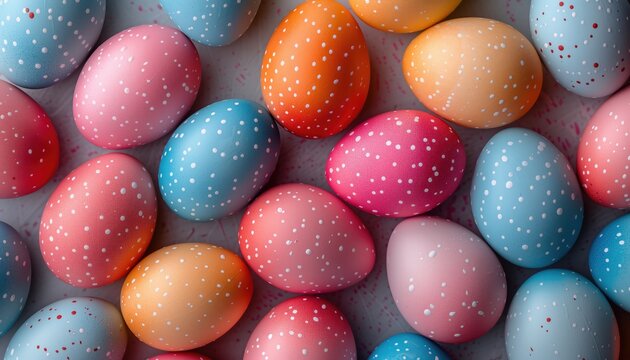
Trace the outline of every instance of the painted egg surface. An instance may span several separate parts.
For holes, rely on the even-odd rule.
[[[375,260],[374,244],[371,236],[358,216],[340,200],[331,194],[319,188],[304,184],[295,183],[281,185],[268,190],[258,197],[247,209],[241,221],[238,236],[241,252],[247,263],[259,276],[272,285],[282,290],[299,293],[324,293],[340,290],[356,284],[367,276],[372,270]]]
[[[589,359],[615,360],[619,358],[620,342],[618,327],[613,311],[603,294],[588,279],[577,273],[562,269],[548,269],[531,276],[519,289],[512,300],[507,316],[505,328],[505,338],[508,357],[511,360]]]
[[[127,332],[122,318],[118,309],[108,302],[96,298],[84,297],[76,297],[59,300],[43,308],[31,316],[17,331],[9,343],[4,360],[80,359],[101,360],[122,360],[127,344]]]
[[[502,313],[506,301],[507,291],[505,274],[497,257],[483,240],[467,229],[453,222],[436,217],[416,217],[405,220],[397,225],[390,238],[387,251],[387,273],[389,286],[396,304],[404,319],[420,334],[437,341],[451,343],[461,343],[475,339],[485,334],[495,325]]]
[[[371,354],[368,360],[401,360],[405,359],[428,360],[450,360],[451,358],[434,342],[420,335],[412,333],[401,333],[390,337],[378,345]]]
[[[264,358],[277,359],[303,359],[326,360],[357,359],[355,342],[351,328],[345,317],[337,307],[328,301],[318,297],[309,297],[291,298],[272,308],[256,327],[249,338],[244,355],[243,360],[255,360]]]
[[[211,46],[223,46],[234,42],[244,34],[251,24],[258,10],[261,0],[194,0],[190,1],[172,0],[160,0],[160,3],[178,28],[194,41]]]
[[[492,137],[483,149],[477,161],[471,188],[471,204],[474,220],[481,234],[492,248],[501,256],[516,265],[531,268],[540,268],[554,263],[566,255],[575,243],[580,231],[583,219],[583,204],[582,197],[576,176],[565,156],[546,138],[530,130],[519,128],[509,128],[501,131]]]
[[[31,98],[16,87],[4,81],[0,81],[0,155],[0,198],[13,198],[27,195],[43,187],[54,175],[58,167],[60,152],[58,135],[50,119],[43,109]]]
[[[105,286],[123,277],[143,255],[150,242],[154,232],[157,216],[157,199],[150,175],[140,162],[128,155],[120,153],[108,153],[89,160],[71,172],[58,186],[52,194],[44,208],[39,231],[40,247],[44,260],[49,268],[58,278],[71,285],[84,288]]]
[[[542,65],[536,51],[527,38],[509,25],[493,20],[481,18],[460,18],[443,22],[432,27],[423,32],[410,43],[405,52],[402,63],[404,76],[414,94],[427,108],[443,117],[460,125],[471,128],[495,128],[514,122],[527,113],[535,103],[541,91],[543,78]]]
[[[451,195],[459,185],[465,168],[466,158],[464,147],[459,137],[450,126],[438,118],[422,111],[404,110],[390,112],[375,116],[359,125],[343,137],[333,149],[327,163],[327,175],[328,183],[338,196],[360,209],[371,214],[395,217],[409,217],[429,211],[439,205]]]
[[[42,88],[50,86],[70,76],[83,62],[99,37],[103,26],[106,8],[106,0],[57,1],[35,0],[5,0],[0,3],[0,13],[2,17],[0,24],[0,73],[16,85],[28,88]]]
[[[273,119],[264,107],[252,101],[241,99],[231,99],[218,102],[199,110],[179,126],[166,145],[160,163],[158,178],[161,194],[168,206],[177,214],[189,220],[200,221],[208,221],[231,215],[245,207],[267,182],[275,169],[279,156],[281,144],[279,131]]]
[[[192,42],[181,32],[173,28],[155,25],[142,25],[127,29],[113,36],[98,47],[88,60],[82,70],[75,89],[73,103],[74,120],[79,130],[86,139],[98,146],[108,149],[124,149],[147,144],[165,135],[182,121],[193,104],[199,90],[201,79],[201,68],[199,56]]]
[[[630,208],[630,87],[627,87],[610,98],[600,107],[587,124],[580,139],[577,158],[577,170],[582,187],[589,197],[599,204],[605,206],[622,209]]]
[[[231,329],[242,316],[250,302],[253,292],[253,283],[247,266],[237,255],[225,249],[213,245],[198,243],[185,243],[162,248],[146,257],[128,274],[121,291],[121,310],[128,327],[138,339],[154,348],[169,351],[181,351],[194,349],[205,345],[215,340]]]
[[[31,278],[31,261],[29,252],[26,244],[14,228],[0,220],[0,336],[6,333],[15,323],[19,317],[25,305],[30,290]]]
[[[367,98],[370,80],[370,61],[367,46],[361,30],[348,9],[333,0],[308,0],[292,10],[277,27],[269,41],[263,57],[261,69],[261,84],[264,101],[275,119],[286,129],[293,134],[307,138],[321,138],[333,135],[347,128],[360,112]]]
[[[148,360],[211,360],[210,358],[196,353],[188,352],[180,352],[178,353],[171,353],[159,355],[151,358]]]
[[[609,0],[604,2],[583,0],[577,1],[532,0],[530,12],[530,28],[533,41],[546,66],[556,81],[569,91],[582,96],[594,98],[608,96],[623,86],[630,76],[630,3],[626,0]]]

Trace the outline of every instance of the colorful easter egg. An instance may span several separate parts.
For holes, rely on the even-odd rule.
[[[15,323],[19,317],[25,305],[30,290],[31,280],[31,260],[27,245],[14,228],[0,220],[0,336],[6,333]]]
[[[211,360],[210,358],[196,353],[190,352],[175,352],[177,353],[172,353],[157,355],[159,356],[152,357],[148,360]]]
[[[405,359],[450,360],[451,358],[434,342],[420,335],[412,333],[401,333],[390,337],[378,345],[371,354],[368,360],[386,360]]]

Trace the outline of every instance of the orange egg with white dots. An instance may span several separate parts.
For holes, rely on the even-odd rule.
[[[272,114],[283,127],[293,134],[307,138],[322,138],[333,135],[347,128],[360,112],[367,98],[370,80],[370,61],[367,46],[361,30],[348,9],[333,0],[308,0],[292,10],[277,27],[269,41],[263,57],[261,69],[261,84],[264,101]]]

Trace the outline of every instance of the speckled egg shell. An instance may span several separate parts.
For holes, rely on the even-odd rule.
[[[272,117],[264,107],[251,101],[242,99],[231,99],[218,102],[199,110],[179,126],[166,145],[160,163],[158,178],[161,194],[167,205],[177,214],[189,220],[200,221],[208,221],[231,215],[245,207],[268,181],[277,164],[281,146],[279,131]]]
[[[426,360],[450,360],[451,358],[434,342],[420,335],[411,333],[401,333],[390,337],[378,345],[371,354],[368,360]]]
[[[188,37],[197,42],[211,46],[223,46],[234,42],[244,34],[251,24],[258,10],[261,0],[190,0],[186,1],[176,0],[160,0],[160,3],[173,21]]]
[[[463,175],[466,159],[464,147],[459,137],[451,127],[440,119],[422,111],[404,110],[385,113],[369,119],[344,136],[332,150],[327,163],[327,178],[329,184],[338,196],[360,209],[371,214],[395,217],[409,217],[430,211],[449,197],[458,187]]]
[[[508,359],[513,360],[585,359],[615,360],[619,358],[620,342],[618,327],[613,311],[605,297],[588,279],[577,273],[562,269],[550,269],[538,273],[529,278],[519,289],[512,300],[506,320],[505,337]]]
[[[167,351],[181,351],[194,349],[205,345],[217,339],[231,329],[242,316],[250,302],[253,292],[253,283],[247,266],[237,255],[223,248],[207,244],[197,243],[184,243],[165,247],[147,256],[128,274],[121,291],[121,310],[128,327],[139,340],[155,348]]]
[[[308,0],[291,11],[277,27],[269,41],[263,57],[261,69],[261,84],[263,97],[269,110],[282,126],[295,135],[307,138],[321,138],[333,135],[347,128],[360,112],[367,98],[370,80],[370,61],[367,46],[361,30],[348,9],[334,0]]]
[[[605,206],[622,209],[630,208],[630,86],[619,92],[609,99],[600,107],[587,124],[580,138],[577,159],[577,170],[582,187],[589,197],[599,204]]]
[[[98,146],[109,149],[125,149],[147,144],[167,134],[183,120],[193,103],[199,90],[201,79],[201,68],[199,56],[192,42],[181,32],[173,28],[155,25],[142,25],[127,29],[115,35],[100,45],[90,57],[83,68],[76,85],[73,102],[74,120],[79,130],[86,139]]]
[[[247,209],[242,219],[238,233],[238,238],[241,251],[248,264],[259,276],[272,285],[282,290],[299,293],[323,293],[340,290],[356,284],[367,276],[372,270],[375,260],[375,249],[371,236],[358,216],[340,200],[331,194],[321,189],[310,185],[294,183],[281,185],[268,190],[258,197]]]
[[[0,336],[7,332],[15,323],[19,317],[25,305],[30,290],[31,278],[31,260],[27,246],[15,229],[0,220]]]
[[[630,78],[630,3],[626,0],[591,1],[587,0],[568,1],[546,0],[532,0],[530,12],[530,28],[533,40],[546,66],[556,81],[568,90],[582,96],[594,98],[608,96],[621,87]]]
[[[396,304],[404,319],[420,334],[437,341],[451,343],[460,343],[476,339],[490,330],[496,323],[501,315],[505,305],[507,293],[505,274],[498,259],[486,243],[469,230],[453,222],[436,217],[416,217],[405,220],[397,225],[390,238],[387,250],[387,275],[390,289]]]
[[[426,30],[411,42],[405,52],[402,63],[404,76],[415,96],[429,109],[447,119],[465,127],[476,128],[495,128],[514,122],[527,113],[537,100],[542,88],[542,65],[536,51],[527,38],[509,25],[493,20],[481,18],[460,18],[440,23]]]
[[[119,310],[108,302],[96,298],[82,297],[75,297],[57,301],[43,308],[31,316],[17,331],[8,345],[4,359],[9,360],[79,359],[102,360],[122,360],[125,352],[127,341],[127,332]]]
[[[328,301],[318,297],[296,297],[285,301],[272,308],[255,328],[247,343],[243,360],[256,360],[266,358],[275,359],[352,360],[357,359],[355,342],[351,328],[345,317],[337,307]]]
[[[0,13],[3,17],[0,21],[0,73],[13,83],[26,88],[41,88],[50,86],[66,78],[76,70],[83,62],[99,37],[105,17],[106,0],[58,1],[34,0],[5,0],[0,3]]]
[[[162,354],[151,358],[148,360],[211,360],[210,358],[196,353],[190,352],[179,352],[178,353],[174,353]]]
[[[583,219],[583,203],[579,185],[576,176],[567,159],[549,140],[530,130],[519,128],[509,128],[501,131],[492,137],[483,149],[477,161],[471,188],[471,204],[474,220],[482,236],[499,255],[516,265],[531,268],[540,268],[554,263],[566,255],[575,243],[580,231]]]
[[[140,162],[128,155],[120,153],[109,153],[94,158],[84,163],[70,173],[58,186],[52,194],[44,208],[39,231],[40,247],[44,260],[52,272],[60,279],[74,286],[84,288],[104,286],[122,278],[142,256],[152,239],[157,217],[157,199],[150,175]]]
[[[32,99],[16,87],[1,80],[0,82],[0,198],[11,198],[23,196],[38,190],[52,178],[58,168],[60,152],[58,135],[50,119],[43,109]]]

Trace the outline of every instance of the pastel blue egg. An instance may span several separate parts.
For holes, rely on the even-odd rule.
[[[623,0],[592,1],[586,0],[563,1],[555,0],[532,0],[530,11],[530,28],[533,41],[544,63],[556,81],[568,90],[582,96],[594,98],[608,96],[620,88],[630,77],[630,2]]]
[[[99,299],[86,297],[75,297],[57,301],[43,308],[34,314],[21,325],[11,340],[6,350],[4,360],[84,359],[97,360],[119,360],[123,358],[127,342],[127,331],[121,315],[117,308],[108,302]]]
[[[15,323],[19,317],[26,303],[30,288],[31,282],[31,260],[27,246],[15,229],[5,223],[0,221],[0,336],[7,332]]]
[[[387,339],[377,346],[370,356],[368,360],[450,360],[450,357],[434,342],[420,335],[411,333],[403,333],[394,335]]]
[[[583,200],[576,176],[565,156],[550,142],[542,136],[530,130],[519,128],[510,128],[501,131],[492,137],[483,149],[477,161],[472,183],[471,202],[474,220],[483,237],[500,256],[517,265],[532,268],[545,267],[561,259],[574,245],[581,229],[583,217]]]
[[[198,111],[183,122],[176,130],[166,145],[159,165],[158,182],[163,199],[174,212],[184,218],[196,221],[208,221],[231,215],[246,206],[268,181],[276,166],[280,150],[280,135],[276,124],[266,109],[257,103],[243,99],[231,99],[214,103]]]
[[[505,329],[505,341],[509,360],[546,360],[583,359],[614,360],[619,359],[620,340],[617,322],[612,309],[605,297],[594,284],[580,274],[565,269],[550,269],[538,273],[526,280],[514,296],[507,315]]]
[[[193,40],[209,46],[222,46],[230,44],[242,36],[250,26],[258,10],[261,0],[160,0],[161,4],[170,17],[180,30]]]
[[[106,0],[94,0],[50,1],[44,0],[0,0],[0,73],[16,85],[28,88],[41,88],[50,86],[72,74],[84,61],[100,35],[105,15]]]

